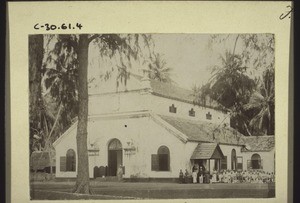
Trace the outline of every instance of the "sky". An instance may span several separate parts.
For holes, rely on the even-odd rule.
[[[190,90],[195,85],[200,86],[207,83],[211,76],[211,67],[217,65],[221,65],[220,55],[224,55],[226,49],[232,53],[237,35],[235,34],[221,36],[227,39],[222,42],[210,44],[211,34],[152,34],[152,38],[155,46],[154,51],[162,56],[166,63],[166,66],[172,69],[171,73],[171,77],[175,82],[179,86]],[[89,50],[89,78],[93,77],[97,77],[104,74],[108,70],[114,67],[120,66],[119,59],[118,61],[119,56],[111,58],[105,57],[104,58],[100,57],[98,45],[92,45]],[[141,62],[132,62],[130,72],[135,73],[142,74]],[[241,53],[243,49],[243,44],[242,40],[238,40],[236,46],[235,53]],[[51,51],[51,47],[54,46],[55,40],[48,47]],[[100,83],[100,81],[95,83]]]
[[[224,54],[225,49],[233,49],[234,43],[228,39],[227,44],[222,43],[212,48],[208,48],[208,44],[210,39],[210,34],[153,34],[152,36],[155,46],[155,52],[161,54],[166,63],[166,66],[172,68],[171,77],[175,82],[179,86],[190,90],[195,85],[200,85],[205,84],[211,76],[211,72],[209,68],[214,65],[218,65],[220,62],[219,58],[220,54]],[[98,75],[103,70],[103,61],[99,61],[99,57],[96,53],[98,51],[91,51],[90,60],[91,62],[89,71],[91,75]],[[102,64],[102,69],[99,69],[97,64]],[[116,62],[109,62],[112,63],[116,66]],[[239,43],[237,46],[237,51],[239,48]],[[140,65],[134,64],[138,67]],[[230,39],[234,39],[234,35],[233,37]]]
[[[172,73],[172,77],[179,86],[184,87],[190,89],[194,84],[198,85],[205,84],[210,77],[210,72],[208,68],[215,63],[212,62],[216,55],[211,55],[207,47],[209,38],[209,35],[181,34],[160,34],[152,36],[155,42],[156,52],[161,53],[166,62],[167,66],[173,69]]]

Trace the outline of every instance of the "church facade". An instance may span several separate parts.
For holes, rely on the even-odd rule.
[[[126,87],[119,88],[117,91],[108,83],[102,86],[103,90],[99,93],[89,95],[88,137],[89,169],[90,178],[106,176],[117,176],[117,169],[121,166],[123,170],[123,178],[177,178],[180,170],[191,172],[194,165],[202,165],[207,171],[227,169],[236,170],[259,169],[269,172],[274,172],[275,166],[275,141],[274,136],[258,136],[246,137],[230,127],[230,115],[219,109],[213,104],[202,106],[194,105],[192,92],[174,85],[164,83],[132,75]],[[74,178],[77,174],[77,159],[76,140],[77,122],[74,122],[70,128],[53,144],[56,152],[56,178]]]

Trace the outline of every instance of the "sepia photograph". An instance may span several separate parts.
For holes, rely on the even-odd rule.
[[[276,198],[275,187],[277,176],[275,162],[275,94],[275,47],[276,42],[274,33],[211,33],[207,34],[177,33],[120,33],[28,34],[29,124],[29,155],[28,153],[30,200],[80,200],[169,199],[247,198]]]

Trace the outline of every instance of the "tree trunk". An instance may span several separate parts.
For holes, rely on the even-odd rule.
[[[40,117],[41,93],[41,71],[43,56],[43,35],[29,35],[29,110],[30,130],[34,129],[38,130],[34,132],[32,130],[30,134],[31,144],[33,137],[34,133],[38,133],[41,127],[40,121],[41,121]],[[33,148],[32,144],[30,147],[30,152],[32,152],[32,146]]]
[[[88,111],[88,89],[87,82],[88,60],[88,50],[89,44],[88,35],[84,34],[79,36],[78,58],[79,62],[78,73],[78,106],[79,110],[78,115],[78,121],[76,141],[77,141],[78,166],[77,169],[77,180],[73,192],[76,193],[86,194],[90,194],[89,173],[89,166],[87,146],[87,133]]]

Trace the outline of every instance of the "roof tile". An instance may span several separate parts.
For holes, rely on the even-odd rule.
[[[189,141],[190,141],[213,142],[225,144],[244,145],[244,140],[242,139],[243,135],[234,129],[230,127],[226,127],[213,123],[204,121],[185,119],[186,118],[170,117],[172,116],[159,115],[160,117],[178,130],[187,136]]]

